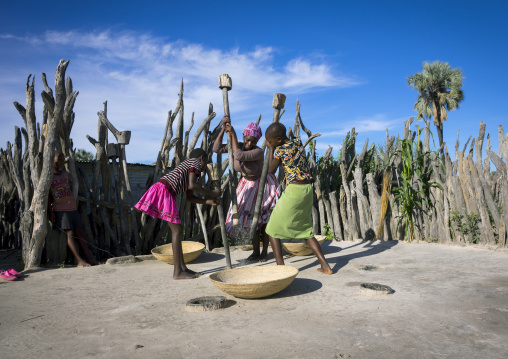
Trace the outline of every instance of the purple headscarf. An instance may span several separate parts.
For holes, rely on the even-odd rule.
[[[262,132],[261,129],[256,123],[252,122],[242,131],[243,136],[250,136],[254,137],[259,140],[262,136]]]

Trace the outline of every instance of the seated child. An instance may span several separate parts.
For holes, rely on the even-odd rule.
[[[289,140],[286,135],[286,127],[280,123],[273,123],[267,128],[265,135],[269,152],[269,172],[274,174],[281,163],[284,169],[286,186],[272,213],[266,228],[275,258],[278,265],[284,265],[280,239],[306,239],[308,244],[320,262],[321,267],[317,270],[325,274],[332,274],[332,270],[325,259],[320,246],[312,233],[313,177],[310,171],[304,149],[300,139]]]
[[[70,184],[72,179],[69,173],[64,170],[65,158],[61,152],[57,151],[54,158],[54,165],[53,180],[51,184],[48,203],[50,220],[53,224],[53,228],[63,230],[67,235],[67,242],[69,247],[77,262],[77,267],[86,267],[100,263],[90,254],[89,249],[84,236],[83,227],[80,216],[78,212],[75,198],[73,197]],[[80,246],[86,259],[86,262],[79,253]],[[76,244],[74,238],[78,238],[79,247]]]
[[[207,154],[202,148],[197,148],[191,151],[189,158],[181,163],[160,179],[160,181],[151,186],[135,206],[139,210],[144,212],[153,217],[167,221],[170,227],[172,235],[172,243],[174,268],[173,279],[191,279],[199,277],[201,273],[195,272],[187,268],[183,258],[183,254],[181,240],[183,232],[178,210],[178,206],[176,200],[177,195],[185,192],[187,200],[191,202],[212,205],[217,205],[218,199],[209,199],[207,200],[194,196],[193,192],[195,192],[218,198],[221,194],[220,189],[208,190],[200,186],[197,182],[198,178],[205,169],[207,164]]]

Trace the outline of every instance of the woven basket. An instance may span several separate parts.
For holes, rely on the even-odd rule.
[[[272,295],[281,291],[290,285],[299,272],[297,268],[290,266],[273,265],[271,266],[264,266],[246,267],[223,270],[212,274],[208,277],[217,288],[226,293],[239,298],[262,298]]]
[[[308,255],[313,254],[312,250],[306,242],[291,243],[287,242],[289,243],[282,243],[282,248],[289,253],[296,256],[304,256]],[[320,245],[323,243],[326,238],[326,236],[322,235],[317,235],[313,236],[315,237],[319,244]]]
[[[200,255],[205,247],[205,245],[199,242],[189,241],[182,241],[182,246],[184,261],[186,263],[192,262],[194,260]],[[173,264],[173,255],[172,244],[167,244],[165,245],[159,246],[152,249],[151,253],[158,259],[169,264]]]

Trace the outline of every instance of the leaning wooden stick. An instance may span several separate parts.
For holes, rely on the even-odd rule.
[[[208,239],[208,235],[206,227],[206,225],[202,211],[202,204],[197,204],[196,207],[196,211],[197,211],[200,222],[202,229],[203,232],[202,232],[204,239],[206,251],[209,252],[210,250],[209,242]]]
[[[229,177],[230,179],[229,184],[231,196],[232,205],[232,222],[234,226],[238,225],[238,209],[236,191],[235,185],[236,181],[234,179],[234,161],[232,147],[232,140],[231,135],[229,132],[227,135],[227,140],[229,163]],[[224,113],[225,116],[230,117],[228,97],[228,92],[232,87],[232,83],[231,79],[228,74],[224,74],[219,76],[219,87],[222,91],[223,95]]]
[[[224,245],[225,253],[227,268],[230,269],[232,268],[231,263],[230,253],[226,230],[225,225],[225,221],[223,207],[221,201],[217,205],[217,209],[221,231],[221,235]],[[215,188],[221,188],[221,183],[220,168],[219,163],[211,163],[207,165],[213,183]]]
[[[251,226],[249,233],[249,238],[254,238],[259,220],[261,209],[264,191],[265,186],[268,173],[268,168],[270,151],[267,151],[264,162],[259,184],[256,201],[254,214]],[[280,112],[284,107],[286,96],[280,93],[276,93],[273,98],[272,107],[274,108],[273,123],[279,122],[280,118]]]

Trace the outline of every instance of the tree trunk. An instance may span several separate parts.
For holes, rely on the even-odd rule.
[[[495,241],[491,224],[486,205],[485,204],[485,199],[482,186],[478,174],[476,167],[471,159],[469,157],[468,162],[469,168],[474,185],[474,189],[476,194],[475,200],[478,206],[480,214],[481,221],[480,225],[480,229],[482,234],[482,243],[495,244]]]
[[[320,233],[323,234],[325,233],[325,225],[329,220],[327,216],[326,217],[326,212],[325,205],[322,192],[320,186],[321,186],[320,179],[318,175],[316,175],[316,178],[314,182],[314,189],[316,196],[318,206],[319,216],[320,229]]]
[[[367,140],[364,145],[354,172],[354,177],[355,189],[357,198],[358,212],[360,221],[361,237],[366,240],[371,240],[375,238],[375,232],[373,228],[372,221],[369,211],[369,205],[368,200],[363,191],[363,172],[364,160],[367,152],[368,140]]]
[[[343,241],[344,239],[342,232],[341,220],[340,219],[339,208],[335,191],[329,194],[330,203],[332,212],[332,216],[334,225],[334,229],[335,239],[338,240]]]
[[[458,164],[459,177],[462,190],[466,205],[467,213],[468,214],[472,213],[476,214],[480,214],[479,213],[475,199],[474,201],[475,196],[472,189],[471,182],[468,177],[466,171],[466,163],[467,159],[465,159],[462,151],[459,151]]]
[[[502,159],[490,150],[486,150],[488,155],[496,167],[497,170],[501,175],[498,181],[499,181],[500,190],[501,198],[500,202],[502,203],[503,209],[502,221],[503,221],[505,225],[504,227],[506,232],[506,228],[508,221],[508,210],[504,210],[508,208],[508,178],[507,180],[508,172],[508,168],[506,162],[502,161]],[[505,238],[506,233],[503,237]],[[500,238],[502,236],[500,233]]]
[[[370,211],[372,218],[373,225],[372,230],[375,231],[374,227],[379,226],[381,221],[381,196],[379,196],[376,183],[375,182],[373,173],[368,173],[366,176],[368,191],[370,203]],[[373,237],[377,239],[382,239],[375,236]]]
[[[48,229],[47,210],[47,204],[50,185],[53,175],[55,150],[57,139],[57,131],[63,119],[65,109],[65,72],[69,62],[61,60],[57,68],[55,79],[55,94],[54,105],[48,124],[48,131],[43,153],[36,154],[33,152],[29,155],[33,157],[37,156],[38,160],[31,158],[31,170],[34,186],[34,195],[32,199],[30,207],[23,217],[24,221],[23,225],[25,234],[24,239],[24,245],[27,244],[24,259],[25,265],[25,269],[35,268],[40,265],[41,256],[46,234]],[[38,148],[34,145],[38,141],[34,136],[31,143],[29,144],[29,148]],[[38,162],[41,158],[42,166],[41,173],[37,172]],[[33,225],[30,239],[28,234]],[[33,93],[33,82],[31,89]],[[33,119],[35,125],[35,115]]]
[[[440,147],[442,145],[444,141],[443,138],[443,123],[436,125],[437,133],[438,133],[439,143]]]

